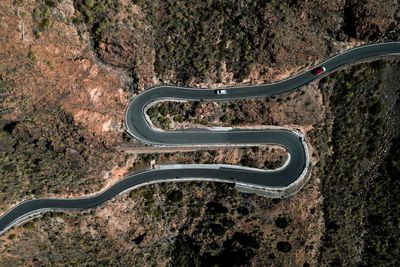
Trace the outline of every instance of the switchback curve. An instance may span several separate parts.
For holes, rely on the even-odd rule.
[[[134,99],[128,107],[126,114],[126,122],[129,133],[143,142],[156,145],[240,144],[278,144],[284,146],[290,154],[291,160],[284,169],[270,172],[213,166],[206,168],[197,168],[190,165],[186,168],[174,169],[148,170],[128,176],[100,193],[92,197],[71,199],[38,199],[25,201],[10,210],[0,218],[0,234],[16,224],[38,213],[49,210],[77,210],[95,207],[123,192],[151,183],[171,181],[202,180],[208,180],[235,183],[244,186],[259,188],[280,189],[287,188],[296,183],[304,175],[308,165],[308,152],[302,136],[293,131],[286,129],[261,129],[257,130],[239,129],[232,129],[225,131],[213,131],[209,129],[186,130],[167,132],[157,131],[151,128],[144,115],[145,107],[155,101],[166,99],[189,100],[218,101],[276,95],[294,90],[323,76],[315,76],[309,70],[286,80],[271,84],[227,88],[227,95],[216,95],[213,89],[199,89],[165,86],[149,89]],[[395,42],[368,45],[352,49],[330,58],[319,65],[325,67],[327,71],[324,75],[335,70],[343,65],[350,64],[371,58],[400,54],[400,42]]]

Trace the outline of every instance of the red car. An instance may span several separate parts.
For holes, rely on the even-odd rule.
[[[325,72],[326,70],[326,68],[321,66],[322,67],[318,67],[312,70],[312,73],[316,75],[319,75]]]

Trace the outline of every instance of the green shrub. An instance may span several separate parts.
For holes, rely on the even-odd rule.
[[[22,226],[26,229],[33,229],[34,227],[34,223],[32,222],[28,222],[26,223]]]

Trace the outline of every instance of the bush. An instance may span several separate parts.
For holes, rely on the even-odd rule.
[[[276,246],[277,250],[281,252],[288,253],[292,250],[292,246],[289,242],[283,241],[279,241]]]
[[[284,217],[279,217],[275,220],[275,224],[278,228],[285,229],[288,225],[289,224],[287,219]]]
[[[179,202],[181,201],[183,197],[183,193],[180,191],[176,190],[171,192],[168,194],[168,199],[173,202]]]
[[[28,222],[26,223],[22,226],[26,229],[33,229],[34,227],[34,223],[32,222]]]

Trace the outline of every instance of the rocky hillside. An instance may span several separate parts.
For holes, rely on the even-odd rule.
[[[235,163],[266,168],[279,166],[285,157],[281,150],[254,148],[208,151],[146,154],[145,148],[126,135],[123,122],[125,108],[133,94],[158,84],[177,84],[202,87],[269,82],[285,78],[338,52],[362,43],[399,39],[400,4],[387,0],[315,0],[253,1],[45,0],[2,0],[0,8],[0,214],[23,199],[43,197],[75,197],[94,193],[120,179],[130,171],[148,167],[151,160],[161,163],[174,161]],[[298,128],[307,134],[314,167],[308,184],[296,195],[288,199],[274,200],[237,192],[229,184],[203,183],[164,184],[148,186],[120,196],[99,208],[83,212],[50,213],[10,230],[0,238],[0,266],[44,265],[237,266],[283,266],[374,265],[398,265],[397,218],[391,203],[398,203],[394,176],[398,174],[398,152],[390,147],[395,141],[397,85],[391,77],[398,76],[398,65],[392,62],[357,66],[344,70],[295,92],[275,98],[249,100],[220,104],[209,103],[161,104],[150,110],[153,122],[161,127],[186,127],[190,125],[235,125],[239,126],[284,125]],[[121,146],[130,146],[131,155],[120,151]]]

